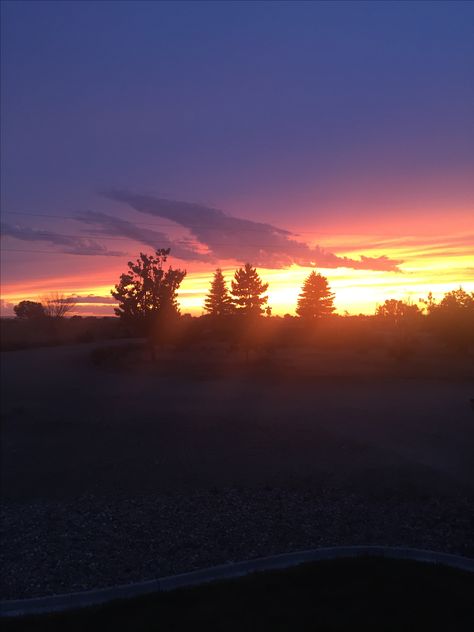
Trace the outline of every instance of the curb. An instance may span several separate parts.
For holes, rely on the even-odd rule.
[[[152,593],[169,591],[224,580],[234,579],[258,572],[287,568],[305,563],[318,561],[364,557],[378,557],[397,560],[407,560],[442,565],[474,574],[474,559],[426,550],[406,548],[377,546],[343,546],[308,550],[294,553],[282,554],[240,562],[221,565],[204,569],[136,583],[114,586],[109,588],[26,599],[0,601],[0,617],[16,617],[63,612],[99,605],[104,605],[116,600],[126,600]]]

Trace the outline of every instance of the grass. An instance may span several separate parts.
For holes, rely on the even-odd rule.
[[[469,573],[438,566],[408,561],[368,559],[328,561],[308,564],[288,570],[254,574],[245,578],[164,593],[70,613],[7,621],[4,630],[33,632],[95,630],[171,631],[192,630],[222,631],[301,630],[382,630],[386,631],[437,630],[463,631],[474,629],[474,576]]]

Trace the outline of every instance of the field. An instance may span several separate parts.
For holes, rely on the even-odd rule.
[[[90,317],[74,317],[60,320],[48,319],[42,319],[32,322],[15,318],[0,318],[0,347],[2,351],[8,351],[47,346],[55,346],[67,344],[88,343],[98,340],[113,339],[123,335],[120,329],[118,319],[109,317],[100,318]]]
[[[474,417],[469,399],[474,396],[472,379],[423,377],[384,361],[384,371],[372,360],[341,351],[337,361],[317,350],[284,350],[268,356],[217,349],[160,352],[154,365],[138,340],[13,351],[2,354],[3,428],[2,444],[3,544],[3,598],[12,598],[53,593],[138,580],[230,561],[306,548],[343,544],[380,544],[414,546],[474,556],[472,518],[474,507]]]

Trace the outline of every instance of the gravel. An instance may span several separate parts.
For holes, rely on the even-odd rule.
[[[71,501],[26,502],[10,501],[2,509],[2,543],[0,561],[2,568],[1,599],[14,599],[93,589],[144,580],[219,564],[275,554],[326,546],[368,544],[422,548],[474,557],[474,497],[465,493],[443,495],[437,494],[376,496],[340,489],[265,488],[227,487],[197,490],[186,494],[167,494],[115,499],[86,495]]]

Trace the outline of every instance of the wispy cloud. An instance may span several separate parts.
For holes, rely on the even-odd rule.
[[[448,235],[424,238],[419,236],[393,237],[385,239],[374,239],[370,241],[357,241],[351,245],[351,250],[361,249],[368,250],[387,248],[395,248],[404,254],[418,253],[421,251],[439,251],[443,253],[451,250],[458,249],[459,253],[471,254],[474,249],[474,234],[465,234],[463,235]],[[335,251],[348,251],[349,244],[341,244],[333,245],[331,249]]]
[[[1,225],[1,235],[11,237],[19,240],[29,242],[43,242],[64,248],[58,251],[68,254],[85,255],[89,256],[93,255],[108,256],[124,256],[125,252],[109,250],[94,239],[87,238],[78,236],[78,237],[63,235],[50,231],[21,227],[2,222]]]
[[[208,254],[199,252],[194,245],[187,244],[185,240],[172,240],[165,233],[147,228],[140,227],[126,220],[109,215],[104,213],[91,211],[77,215],[75,219],[90,226],[95,227],[88,230],[99,237],[101,236],[116,236],[128,238],[149,246],[155,249],[171,247],[174,256],[180,259],[188,261],[213,261],[212,257]]]
[[[89,211],[78,214],[75,219],[88,227],[87,232],[93,236],[65,235],[52,231],[28,228],[2,223],[1,228],[2,234],[22,241],[47,243],[59,248],[59,252],[90,256],[127,256],[126,252],[109,249],[100,242],[102,237],[116,237],[129,239],[153,248],[171,248],[173,256],[185,261],[198,261],[212,264],[222,261],[250,262],[260,267],[279,269],[288,267],[294,264],[307,267],[336,268],[344,267],[361,270],[398,271],[401,260],[390,258],[384,255],[376,257],[362,255],[357,258],[337,254],[319,246],[314,246],[298,240],[295,234],[267,223],[263,223],[236,217],[217,209],[200,204],[170,200],[120,191],[104,193],[107,198],[126,203],[137,211],[168,220],[186,229],[190,234],[190,239],[172,239],[164,232],[142,227],[130,221],[103,212]]]
[[[236,260],[240,262],[249,261],[260,267],[273,268],[284,268],[294,264],[309,267],[335,268],[342,267],[370,270],[399,271],[398,265],[403,261],[391,259],[386,256],[373,257],[361,256],[357,259],[337,255],[318,246],[311,246],[301,241],[297,241],[292,233],[269,224],[238,218],[228,214],[221,210],[196,203],[184,202],[131,193],[124,191],[111,191],[103,194],[107,198],[127,204],[137,211],[169,220],[187,229],[209,251],[208,260]],[[179,255],[173,245],[173,253],[178,257],[186,259],[189,253],[184,252]]]

